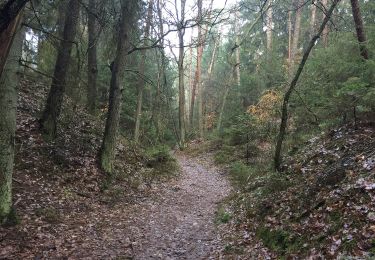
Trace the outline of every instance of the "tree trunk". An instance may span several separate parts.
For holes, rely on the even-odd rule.
[[[205,41],[204,37],[202,33],[202,27],[200,24],[198,27],[198,37],[197,58],[197,62],[196,75],[194,83],[197,87],[198,107],[198,137],[203,138],[203,103],[202,105],[203,99],[203,87],[201,83],[201,77],[203,50],[204,41]],[[202,0],[198,0],[198,17],[199,21],[202,21]]]
[[[314,37],[313,36],[315,32],[316,20],[316,6],[314,2],[311,6],[311,10],[310,27],[310,37]]]
[[[328,37],[329,29],[327,25],[324,28],[322,35],[323,46],[326,47],[328,46]],[[327,6],[328,0],[322,0],[323,14],[323,19],[325,18],[327,10]]]
[[[70,0],[66,10],[66,16],[64,28],[63,39],[59,48],[55,66],[55,68],[51,86],[48,96],[45,108],[40,121],[42,130],[46,138],[50,140],[56,138],[57,122],[60,115],[61,111],[66,82],[66,78],[71,58],[71,51],[73,46],[73,42],[76,34],[79,17],[79,13],[80,5],[79,1],[74,0]]]
[[[303,2],[304,4],[303,0],[297,0],[295,19],[294,29],[293,36],[291,52],[291,72],[293,72],[294,66],[295,61],[299,43],[300,30],[301,22],[301,17]]]
[[[269,6],[267,12],[266,24],[267,30],[266,28],[267,46],[267,51],[269,55],[272,51],[272,33],[273,15],[273,5],[272,1],[270,1]]]
[[[5,38],[9,41],[9,49],[7,52],[7,56],[4,56],[5,62],[4,67],[0,76],[0,225],[7,221],[8,214],[10,213],[12,205],[12,178],[14,162],[15,149],[14,142],[15,138],[16,122],[17,93],[17,87],[19,80],[19,58],[20,60],[22,50],[23,32],[18,30],[22,14],[21,9],[20,12],[8,25],[10,27],[0,32],[0,37],[2,45]]]
[[[89,0],[88,13],[88,67],[87,65],[88,73],[87,98],[87,107],[89,112],[93,114],[96,108],[97,90],[97,86],[96,84],[98,71],[97,66],[97,52],[98,32],[96,27],[97,25],[95,14],[96,10],[96,0]]]
[[[1,35],[4,31],[9,29],[9,25],[14,21],[25,5],[29,0],[8,0],[8,1],[4,3],[1,5],[0,14],[0,33]]]
[[[22,16],[18,15],[11,22],[7,23],[8,27],[1,31],[0,34],[0,77],[2,73],[8,57],[13,42],[14,36],[19,26],[20,17]]]
[[[109,104],[103,140],[99,155],[99,160],[101,168],[110,175],[113,171],[113,163],[115,156],[115,148],[120,116],[122,101],[122,95],[124,80],[124,68],[126,64],[127,50],[129,46],[129,35],[130,29],[133,24],[133,18],[135,14],[138,1],[130,0],[121,0],[121,18],[119,26],[116,55],[115,59],[112,65],[109,99]]]
[[[240,47],[239,32],[238,27],[239,29],[239,21],[238,23],[239,12],[236,12],[236,17],[235,26],[236,30],[235,46],[237,46],[236,50],[235,48],[235,53],[236,65],[235,63],[236,79],[237,85],[239,88],[241,84],[240,65]]]
[[[292,12],[290,9],[288,12],[288,72],[289,76],[291,74],[292,54]]]
[[[185,8],[186,0],[181,0],[181,15],[178,27],[179,49],[178,65],[179,81],[179,138],[180,136],[179,145],[180,149],[184,149],[186,144],[185,143],[186,126],[185,119],[185,99],[184,76],[184,39],[185,29],[183,25],[185,18]],[[177,12],[177,6],[176,9]]]
[[[197,69],[194,74],[194,78],[193,82],[191,86],[191,101],[189,111],[189,125],[192,130],[193,128],[194,110],[195,105],[196,91],[197,93],[196,88],[195,80],[197,77]]]
[[[191,104],[192,98],[193,80],[193,60],[192,55],[193,57],[193,51],[191,46],[189,46],[189,66],[188,83],[188,87],[187,94],[188,92],[187,101],[188,99],[187,105],[187,109],[186,113],[188,114],[188,118],[186,121],[187,125],[187,129],[191,129],[192,127],[190,119],[191,113]],[[191,39],[190,45],[191,45],[193,40]],[[193,33],[192,34],[193,36]]]
[[[274,164],[275,170],[280,171],[281,167],[282,158],[281,157],[282,145],[286,132],[287,123],[288,115],[288,108],[289,100],[293,91],[295,88],[299,78],[306,63],[310,53],[315,44],[316,40],[318,40],[321,35],[333,12],[340,0],[333,0],[332,4],[325,17],[316,35],[311,39],[307,48],[305,51],[296,73],[287,91],[284,96],[282,108],[281,122],[280,127],[279,133],[277,139],[276,150],[275,148]]]
[[[141,77],[139,77],[138,84],[137,109],[136,107],[136,118],[134,134],[134,139],[137,144],[139,140],[139,138],[140,127],[142,108],[143,95],[144,85],[144,79]],[[144,37],[143,46],[147,46],[147,44],[150,32],[150,28],[152,20],[153,2],[153,0],[149,0],[148,12],[147,17],[145,29],[145,33]],[[139,72],[142,76],[143,75],[145,70],[145,66],[146,50],[142,50],[141,53],[141,59],[139,67]]]
[[[221,133],[222,129],[223,114],[224,114],[225,107],[226,101],[229,91],[229,86],[226,86],[222,102],[220,109],[218,121],[217,128],[217,132],[220,133]]]
[[[211,58],[209,65],[207,75],[208,73],[208,81],[210,81],[212,76],[212,73],[215,61],[217,49],[220,42],[221,35],[221,31],[220,31],[217,37],[214,42],[214,46]]]
[[[157,0],[157,9],[159,24],[158,23],[159,29],[159,37],[161,38],[160,45],[162,46],[160,50],[160,68],[159,83],[156,97],[155,102],[156,100],[155,112],[155,116],[156,126],[159,138],[161,137],[160,134],[160,128],[161,104],[162,103],[161,98],[161,92],[165,89],[167,84],[166,84],[165,63],[164,42],[162,35],[164,35],[163,26],[163,20],[162,13],[161,0]]]
[[[367,41],[362,18],[360,10],[360,8],[358,0],[351,0],[351,4],[353,17],[355,25],[358,40],[360,48],[360,53],[362,57],[366,60],[370,59],[369,58],[368,50],[366,46],[366,41]]]

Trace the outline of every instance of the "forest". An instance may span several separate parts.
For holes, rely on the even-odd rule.
[[[375,256],[375,0],[33,0],[0,0],[0,259],[371,259]]]

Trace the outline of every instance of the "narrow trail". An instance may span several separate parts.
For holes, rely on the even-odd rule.
[[[29,211],[24,210],[22,222],[24,226],[16,226],[9,230],[0,230],[0,259],[147,259],[193,259],[218,259],[223,244],[215,223],[215,213],[219,204],[230,192],[230,185],[219,169],[215,168],[211,162],[210,156],[190,157],[178,152],[176,157],[181,167],[181,175],[171,181],[154,184],[144,195],[140,194],[136,199],[124,198],[116,204],[104,203],[95,198],[78,197],[74,200],[70,199],[65,212],[60,221],[52,223],[44,221],[39,217],[32,215],[33,210]]]
[[[181,167],[181,176],[176,180],[164,188],[156,198],[151,198],[135,206],[133,213],[132,224],[133,242],[132,246],[134,259],[212,259],[217,258],[217,249],[222,246],[221,239],[216,230],[215,223],[215,214],[218,204],[229,194],[230,186],[227,181],[214,166],[211,166],[206,162],[210,159],[204,158],[191,158],[179,153],[177,158]]]

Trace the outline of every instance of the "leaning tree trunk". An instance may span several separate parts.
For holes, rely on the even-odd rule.
[[[143,95],[144,87],[144,80],[141,76],[138,81],[138,94],[137,99],[136,118],[134,134],[134,140],[137,144],[139,140],[140,127],[142,108]],[[153,4],[153,0],[149,0],[149,2],[147,18],[145,29],[145,33],[144,37],[143,46],[147,46],[148,38],[149,38],[150,30],[152,19]],[[141,57],[141,59],[139,67],[139,72],[142,76],[143,75],[145,70],[145,66],[146,50],[142,50]]]
[[[120,116],[122,101],[122,95],[124,80],[124,68],[126,64],[127,50],[129,46],[129,35],[130,29],[133,23],[133,18],[136,11],[136,6],[138,5],[138,1],[130,0],[121,0],[121,18],[119,26],[117,47],[116,56],[111,68],[112,75],[111,76],[109,99],[109,105],[105,128],[103,140],[99,154],[99,162],[101,167],[106,173],[111,174],[113,171],[113,163],[115,155],[115,148]]]
[[[54,73],[50,90],[48,96],[44,111],[40,120],[41,128],[46,138],[50,140],[56,138],[57,122],[61,112],[62,105],[66,82],[66,78],[71,58],[71,51],[73,46],[73,42],[76,34],[79,17],[79,13],[80,5],[79,1],[74,0],[70,0],[67,6],[63,37],[58,53],[56,61]]]
[[[0,18],[0,34],[1,34],[6,30],[8,29],[10,24],[15,20],[25,5],[29,0],[9,0],[7,1],[1,1]]]
[[[16,121],[17,93],[17,87],[19,80],[19,60],[21,56],[23,36],[23,32],[19,31],[19,26],[21,18],[21,11],[8,26],[4,31],[0,32],[1,45],[8,41],[8,51],[1,49],[0,51],[6,51],[7,55],[1,57],[5,59],[5,63],[0,75],[0,224],[6,222],[12,206],[12,178],[14,161],[15,149],[14,143],[15,139]]]
[[[299,78],[306,63],[310,53],[316,42],[321,35],[333,12],[340,0],[333,0],[331,6],[327,12],[325,17],[316,35],[311,39],[307,48],[305,51],[296,73],[287,91],[284,96],[282,108],[281,122],[280,127],[279,134],[278,134],[276,147],[274,159],[274,164],[275,170],[280,171],[281,169],[281,155],[282,145],[286,132],[287,123],[288,115],[288,108],[289,100],[293,91],[295,88]]]
[[[89,0],[88,13],[88,48],[87,59],[88,57],[87,76],[88,81],[87,88],[87,108],[90,113],[94,113],[96,108],[97,90],[97,76],[98,72],[97,63],[97,49],[98,35],[97,24],[95,15],[96,9],[96,0]]]
[[[360,10],[360,8],[358,0],[351,0],[352,12],[354,20],[357,36],[358,41],[360,46],[360,53],[362,57],[366,60],[370,59],[369,58],[368,50],[366,46],[366,40],[367,42],[366,35],[364,29],[363,22]]]

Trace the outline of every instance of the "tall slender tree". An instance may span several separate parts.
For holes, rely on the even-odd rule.
[[[301,19],[303,3],[304,3],[303,0],[297,0],[295,7],[296,12],[295,13],[295,19],[293,35],[292,41],[291,52],[291,71],[292,73],[294,69],[294,65],[299,45],[300,30],[301,24]]]
[[[329,29],[327,24],[324,28],[323,32],[322,33],[322,38],[323,46],[326,47],[328,46],[328,39]],[[328,0],[321,0],[322,7],[323,13],[323,19],[325,18],[327,11]]]
[[[315,32],[316,22],[316,10],[317,8],[315,2],[313,1],[311,5],[311,9],[310,24],[310,37],[314,37],[313,36]]]
[[[144,79],[140,77],[138,81],[138,88],[137,105],[135,118],[136,118],[134,134],[134,140],[137,144],[139,140],[140,128],[141,116],[142,110],[142,106],[144,86]],[[149,0],[148,7],[146,22],[144,33],[143,46],[147,46],[149,38],[150,33],[150,29],[153,15],[153,0]],[[146,49],[141,50],[141,60],[139,66],[139,73],[143,76],[145,69]]]
[[[57,122],[60,115],[65,91],[67,74],[71,58],[71,54],[79,20],[80,2],[75,0],[70,0],[67,6],[62,42],[58,52],[52,81],[46,104],[40,121],[41,127],[45,137],[50,140],[56,138]]]
[[[88,11],[88,51],[87,56],[88,60],[87,73],[88,82],[87,87],[87,107],[90,113],[95,113],[97,94],[97,76],[98,72],[97,63],[97,53],[98,31],[97,26],[98,24],[96,20],[96,9],[97,5],[96,0],[89,0]]]
[[[269,5],[266,14],[266,28],[267,46],[267,51],[269,54],[272,50],[272,39],[273,21],[273,4],[272,0],[270,0],[269,3]]]
[[[180,0],[180,15],[178,15],[179,11],[176,3],[175,6],[177,17],[177,29],[179,49],[178,60],[178,71],[179,79],[178,83],[179,93],[179,145],[180,149],[184,149],[186,145],[185,135],[186,135],[185,109],[185,98],[184,75],[184,46],[185,24],[185,12],[186,0]]]
[[[116,55],[111,67],[111,75],[109,99],[109,104],[103,140],[99,154],[99,161],[102,169],[109,174],[113,173],[113,163],[115,155],[115,148],[118,131],[122,101],[122,94],[124,82],[124,69],[127,59],[127,54],[130,43],[129,34],[134,22],[135,15],[137,10],[138,0],[121,0],[121,16],[119,24]]]

